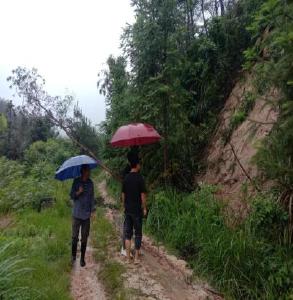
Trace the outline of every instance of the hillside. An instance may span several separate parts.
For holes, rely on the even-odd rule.
[[[276,89],[272,89],[270,92],[263,96],[254,97],[255,91],[252,81],[252,76],[248,73],[244,73],[241,79],[238,80],[219,115],[217,127],[215,132],[206,151],[206,157],[204,158],[206,165],[206,171],[196,179],[204,183],[220,185],[220,189],[218,193],[220,197],[230,200],[230,204],[234,211],[239,217],[247,208],[247,198],[251,197],[256,191],[254,182],[262,176],[253,160],[253,158],[257,151],[257,147],[265,137],[269,135],[274,125],[278,119],[278,101],[280,96]],[[245,116],[234,125],[237,114],[247,105],[251,105]],[[262,189],[266,188],[265,183],[262,181]],[[268,98],[273,101],[268,103]]]

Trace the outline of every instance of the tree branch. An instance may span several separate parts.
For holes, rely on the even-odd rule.
[[[232,146],[231,142],[228,142],[228,143],[230,146],[233,154],[236,159],[237,162],[245,175],[256,189],[258,190],[256,191],[260,191],[260,190],[255,184],[255,183],[250,176],[240,161],[240,160],[237,155],[233,145]]]

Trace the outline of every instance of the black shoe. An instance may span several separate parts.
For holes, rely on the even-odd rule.
[[[80,265],[81,267],[85,267],[86,265],[86,263],[84,259],[81,259],[80,261]]]
[[[83,267],[86,265],[85,260],[86,246],[88,245],[85,243],[81,243],[81,253],[80,262],[80,266]]]

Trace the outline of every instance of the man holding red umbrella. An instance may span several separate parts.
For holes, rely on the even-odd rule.
[[[125,212],[125,218],[123,231],[123,245],[125,236],[125,245],[128,259],[131,259],[130,253],[131,241],[134,229],[135,233],[135,262],[138,262],[140,251],[142,236],[142,217],[147,215],[146,202],[146,190],[144,180],[140,173],[139,174],[140,168],[138,153],[138,146],[156,143],[160,141],[161,137],[154,127],[148,124],[140,123],[133,123],[119,127],[113,136],[110,143],[114,147],[131,147],[131,150],[128,154],[128,160],[131,168],[125,169],[122,175],[125,176],[123,181],[122,196]]]
[[[138,157],[130,157],[130,164],[131,170],[129,174],[125,178],[123,182],[122,191],[122,199],[124,207],[125,217],[125,222],[124,226],[125,234],[125,243],[127,255],[128,260],[131,261],[131,241],[134,230],[135,236],[135,263],[139,262],[140,251],[142,238],[142,224],[143,216],[147,216],[146,197],[146,189],[144,180],[141,174],[139,173],[140,169],[140,165]]]

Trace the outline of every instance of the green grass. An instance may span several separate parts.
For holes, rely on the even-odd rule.
[[[100,280],[102,280],[108,294],[112,299],[120,300],[129,299],[129,291],[124,288],[123,280],[122,276],[125,270],[124,266],[111,258],[110,251],[117,251],[118,247],[117,242],[119,239],[115,230],[112,225],[104,216],[104,212],[102,208],[97,208],[97,216],[92,228],[93,233],[93,237],[92,241],[96,251],[95,254],[95,259],[100,263],[101,269],[98,275]]]
[[[2,244],[11,243],[10,250],[6,255],[6,259],[12,258],[20,256],[22,259],[18,264],[18,269],[30,269],[22,276],[12,276],[11,281],[14,285],[24,288],[22,292],[18,297],[13,297],[13,290],[9,291],[7,299],[65,299],[71,299],[69,291],[70,279],[69,275],[71,270],[70,261],[71,218],[70,211],[66,203],[69,185],[56,184],[55,191],[57,202],[54,207],[43,211],[39,213],[31,209],[27,209],[19,212],[14,215],[15,221],[13,226],[6,229],[1,236]]]
[[[212,285],[223,291],[227,298],[238,299],[290,299],[293,293],[293,256],[292,247],[281,243],[278,238],[282,236],[281,226],[274,225],[284,223],[285,218],[284,211],[277,209],[277,204],[269,199],[258,199],[256,204],[252,203],[253,210],[247,221],[236,228],[229,228],[223,215],[224,208],[214,196],[215,187],[202,186],[200,190],[190,195],[181,194],[173,191],[162,191],[150,197],[150,210],[146,228],[149,233],[165,243],[169,247],[176,250],[179,255],[186,259],[194,269],[196,274],[210,281]]]

